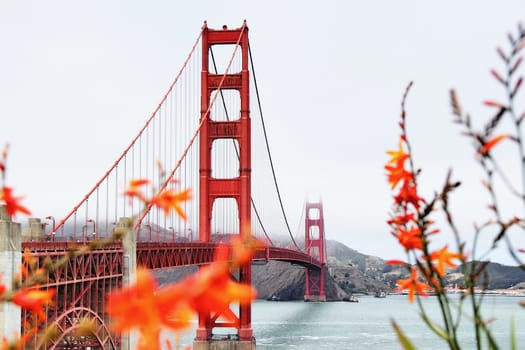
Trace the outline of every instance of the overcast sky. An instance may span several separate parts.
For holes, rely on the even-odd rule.
[[[456,88],[464,108],[483,121],[493,112],[481,106],[481,100],[502,96],[489,73],[490,68],[501,66],[494,48],[507,45],[506,33],[515,31],[525,12],[524,0],[506,1],[325,1],[83,1],[0,1],[0,112],[1,124],[0,143],[11,142],[7,183],[26,198],[24,202],[38,217],[54,214],[57,218],[68,212],[107,170],[152,112],[182,64],[205,19],[210,28],[239,27],[246,18],[250,31],[250,40],[270,143],[283,199],[292,227],[297,227],[306,197],[319,196],[323,199],[327,239],[336,239],[361,252],[386,258],[398,258],[402,255],[386,224],[391,198],[383,167],[387,158],[385,150],[397,148],[401,96],[408,82],[413,80],[415,84],[408,100],[408,129],[414,143],[416,162],[422,169],[421,189],[426,196],[441,186],[449,167],[464,184],[454,199],[463,232],[467,235],[475,218],[485,217],[488,200],[480,185],[481,175],[469,144],[452,122],[448,99],[449,88]]]

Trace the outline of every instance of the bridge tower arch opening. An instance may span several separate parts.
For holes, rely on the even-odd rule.
[[[326,267],[326,251],[323,209],[322,202],[306,202],[305,225],[305,250],[308,255],[318,260],[322,263],[322,267],[319,269],[312,267],[305,268],[305,290],[304,301],[326,301],[324,282]]]
[[[251,234],[251,125],[249,103],[249,65],[248,28],[245,21],[239,29],[229,29],[225,26],[218,30],[208,28],[205,22],[202,33],[201,110],[199,147],[199,240],[203,242],[211,242],[214,201],[221,199],[234,199],[237,203],[239,232],[241,236]],[[194,344],[194,349],[209,349],[215,340],[212,333],[214,329],[229,328],[218,316],[200,312],[198,327]],[[220,159],[217,148],[225,140],[234,142],[238,159],[238,172],[234,176],[216,177],[212,166],[217,164],[216,159]],[[238,305],[238,323],[235,349],[255,349],[255,341],[251,324],[251,305]],[[232,62],[240,58],[240,69],[230,69],[230,63],[225,65],[224,71],[215,71],[215,62],[212,49],[214,47],[231,47]],[[224,91],[238,91],[230,96],[238,96],[239,101],[232,104],[238,109],[232,111],[232,118],[211,113],[213,106],[222,103],[221,96]],[[239,282],[251,285],[251,264],[247,263],[239,268],[238,275]]]

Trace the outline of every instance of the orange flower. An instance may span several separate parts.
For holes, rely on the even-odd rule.
[[[5,203],[7,214],[11,216],[15,216],[19,212],[25,215],[30,215],[31,213],[26,207],[22,206],[19,202],[24,197],[13,197],[13,189],[9,187],[4,186],[0,195],[0,201],[4,201]]]
[[[215,313],[223,317],[228,321],[238,324],[238,317],[229,309],[229,305],[233,302],[238,302],[242,304],[248,303],[256,297],[256,290],[250,285],[246,285],[233,281],[231,277],[229,266],[230,251],[228,246],[224,245],[219,245],[216,249],[215,258],[213,263],[200,269],[198,273],[182,281],[188,299],[193,310],[200,313]]]
[[[0,172],[1,172],[5,173],[6,167],[6,162],[9,148],[9,144],[6,144],[0,156]],[[3,173],[3,177],[5,176]]]
[[[140,333],[140,337],[138,347],[139,350],[148,349],[159,349],[159,339],[161,327],[164,326],[174,329],[181,329],[188,326],[191,316],[188,312],[188,307],[182,313],[175,315],[174,310],[184,304],[184,290],[178,288],[176,291],[172,289],[167,293],[165,288],[157,291],[157,284],[152,274],[147,269],[138,269],[135,284],[124,288],[109,295],[107,313],[113,317],[113,327],[115,331],[120,332],[137,328]],[[169,316],[174,316],[177,321],[177,324],[168,319]]]
[[[407,265],[407,263],[401,260],[393,259],[389,260],[387,260],[386,263],[388,265]]]
[[[405,249],[407,251],[415,249],[422,249],[422,238],[420,229],[418,227],[414,227],[407,229],[399,227],[396,233],[392,234],[397,238],[399,242]]]
[[[125,195],[131,198],[135,197],[144,202],[147,202],[146,198],[142,192],[141,187],[151,182],[147,179],[133,179],[129,181],[128,187],[124,194]]]
[[[37,313],[41,320],[46,318],[42,309],[44,305],[48,305],[52,303],[52,299],[54,295],[55,291],[51,289],[46,290],[32,289],[24,289],[15,293],[12,299],[14,303],[18,305],[22,308],[27,309],[31,311]]]
[[[215,262],[202,268],[197,273],[181,281],[158,290],[154,277],[146,269],[138,269],[136,283],[111,294],[108,298],[108,314],[112,316],[114,329],[119,332],[125,331],[136,328],[141,333],[138,350],[153,349],[159,349],[159,337],[162,326],[177,330],[188,327],[194,312],[213,313],[221,316],[234,323],[238,323],[238,317],[228,308],[232,302],[247,303],[256,297],[256,293],[252,286],[240,284],[231,279],[229,264],[230,252],[229,247],[222,245],[216,248]]]
[[[142,186],[150,183],[150,180],[146,179],[133,179],[129,181],[129,186],[132,187],[140,187]]]
[[[388,172],[387,177],[388,181],[391,185],[392,189],[396,187],[398,183],[403,181],[406,182],[410,182],[413,180],[413,176],[412,172],[406,170],[402,165],[397,164],[394,166],[390,165],[386,165],[385,168]]]
[[[409,158],[409,154],[405,153],[403,149],[403,143],[401,139],[399,142],[399,149],[396,151],[387,151],[386,153],[391,156],[391,158],[388,163],[391,164],[396,164],[400,167],[404,167],[404,161]]]
[[[414,295],[417,294],[423,296],[428,296],[428,293],[424,290],[428,290],[431,288],[426,284],[418,281],[417,274],[417,270],[414,268],[412,268],[410,277],[406,279],[401,279],[396,282],[397,287],[396,290],[399,291],[404,290],[408,290],[408,296],[410,304],[414,301]]]
[[[461,259],[463,256],[459,253],[453,253],[448,250],[448,245],[443,246],[445,247],[431,253],[428,259],[433,263],[435,263],[434,269],[438,274],[439,276],[443,277],[445,274],[446,265],[447,267],[454,268],[458,266],[451,260],[456,259]]]
[[[492,107],[507,108],[504,105],[496,101],[490,100],[486,100],[483,103],[487,106]]]
[[[404,166],[405,161],[409,158],[409,154],[406,153],[403,149],[403,138],[399,142],[399,146],[398,150],[385,152],[392,157],[390,159],[385,167],[388,173],[388,181],[391,185],[394,189],[400,181],[410,182],[413,178],[413,174],[405,169]]]
[[[7,286],[5,284],[1,283],[0,284],[0,296],[5,293],[6,289],[7,291]],[[0,280],[2,279],[2,275],[0,273]]]
[[[13,339],[9,341],[7,337],[3,336],[1,340],[0,346],[0,350],[22,350],[27,348],[25,346],[29,338],[27,333],[24,337],[19,337],[18,335]],[[33,332],[28,332],[30,336],[35,334],[34,330],[31,331]]]
[[[415,219],[414,213],[406,213],[402,215],[399,215],[387,221],[388,224],[391,225],[402,226],[407,224],[410,222],[414,221]]]
[[[152,204],[163,210],[166,215],[168,215],[171,209],[175,210],[180,217],[185,220],[187,219],[186,215],[181,206],[181,203],[186,201],[191,200],[191,189],[186,189],[180,192],[175,192],[168,190],[166,190],[157,195],[151,200]]]
[[[420,197],[417,192],[417,187],[415,183],[411,182],[405,181],[402,185],[398,194],[393,198],[398,205],[411,203],[416,209],[419,208],[419,203],[424,202],[424,198]]]
[[[511,136],[507,134],[502,134],[497,136],[496,136],[491,139],[488,141],[480,148],[479,153],[484,156],[486,156],[493,147],[497,144],[503,140],[507,138],[510,138]]]
[[[261,241],[250,235],[249,234],[248,238],[241,238],[240,236],[236,236],[231,243],[233,255],[232,260],[235,265],[241,265],[250,262],[253,256],[255,250],[259,248],[263,248],[267,245]]]

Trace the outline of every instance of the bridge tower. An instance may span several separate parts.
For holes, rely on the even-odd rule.
[[[241,28],[229,29],[225,26],[220,30],[209,29],[205,22],[202,32],[201,110],[200,148],[199,211],[199,239],[203,242],[209,242],[211,238],[211,225],[213,206],[216,199],[225,198],[234,198],[238,208],[240,235],[251,235],[251,125],[249,103],[248,28],[245,21]],[[212,151],[215,141],[222,139],[231,139],[237,142],[239,162],[238,176],[231,178],[216,178],[212,176]],[[215,45],[229,45],[236,50],[240,50],[241,62],[241,72],[224,72],[210,73],[210,50]],[[216,97],[218,88],[222,91],[227,90],[238,90],[240,100],[240,111],[232,111],[232,115],[241,117],[234,120],[214,120],[210,114],[210,107]],[[212,334],[214,328],[229,328],[233,326],[219,320],[220,315],[213,315],[201,313],[194,346],[196,350],[214,349]],[[251,324],[251,305],[240,305],[238,311],[239,323],[237,336],[231,337],[235,343],[230,347],[237,349],[255,349],[255,341]],[[240,267],[238,277],[240,283],[251,284],[251,263]]]
[[[323,209],[322,202],[306,202],[305,225],[305,248],[307,254],[319,260],[323,265],[321,269],[317,269],[308,267],[305,269],[306,277],[306,284],[304,301],[326,301],[324,285],[324,280],[326,268],[326,252],[324,226]]]

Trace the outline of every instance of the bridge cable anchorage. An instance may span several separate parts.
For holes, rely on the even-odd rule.
[[[103,176],[83,198],[55,227],[55,231],[62,227],[69,218],[75,214],[82,205],[87,202],[89,198],[99,187],[103,182],[107,180],[112,172],[117,168],[120,163],[127,155],[129,151],[133,149],[133,147],[140,138],[163,105],[181,76],[196,49],[198,44],[202,38],[203,30],[201,30],[182,66],[175,78],[151,115],[148,119],[143,127],[123,152]],[[145,215],[140,218],[143,219]]]
[[[261,227],[265,237],[271,245],[275,245],[269,236],[263,223],[253,197],[251,197],[251,204],[255,214],[258,222]],[[221,88],[220,92],[221,98],[227,121],[230,121],[230,119],[224,95]],[[218,71],[212,47],[210,47],[210,52],[215,73],[218,74]],[[232,140],[237,158],[240,161],[240,154],[239,149],[237,144]]]
[[[282,214],[290,237],[295,247],[300,250],[295,240],[291,231],[287,216],[286,215],[282,199],[277,181],[276,174],[271,154],[265,125],[262,110],[260,97],[255,72],[253,60],[252,56],[251,47],[248,40],[248,49],[255,89],[257,100],[258,107],[261,118],[261,120],[265,141],[267,151],[272,172],[274,183],[279,201]]]

